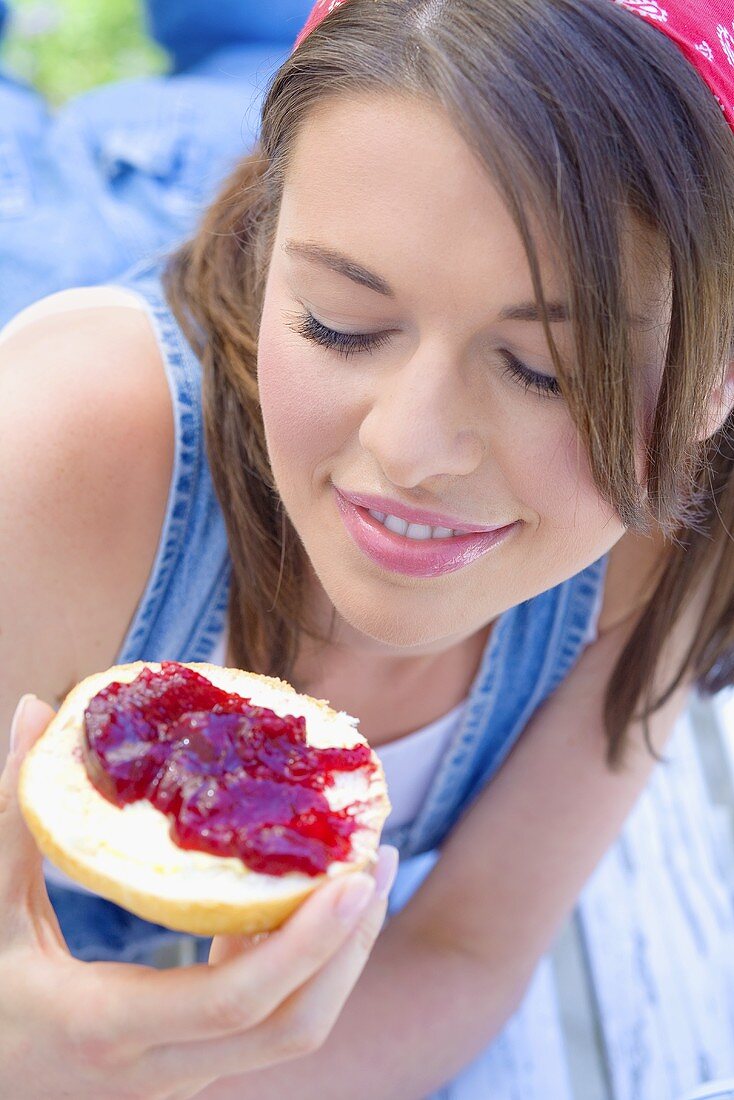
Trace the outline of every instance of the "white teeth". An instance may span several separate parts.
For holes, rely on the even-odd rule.
[[[454,536],[454,530],[446,528],[438,527],[433,528],[427,525],[415,524],[410,524],[403,520],[391,515],[369,510],[370,514],[388,529],[400,535],[417,540],[425,540],[433,538],[448,538]]]
[[[383,523],[386,528],[400,535],[406,535],[410,525],[405,521],[396,517],[391,515],[387,515]]]
[[[409,524],[405,533],[407,537],[419,540],[427,540],[432,538],[432,529],[430,526],[417,524]]]

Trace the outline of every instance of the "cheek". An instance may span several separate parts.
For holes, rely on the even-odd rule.
[[[522,485],[519,491],[520,497],[538,516],[542,530],[556,533],[564,539],[585,539],[615,519],[616,514],[610,504],[603,499],[593,480],[588,457],[573,425],[565,417],[563,422],[550,430],[546,424],[544,433],[527,433],[523,453],[523,463],[520,473]]]
[[[288,336],[267,325],[264,317],[258,343],[258,386],[267,444],[272,466],[277,480],[279,467],[286,463],[290,467],[295,457],[304,462],[322,430],[324,412],[305,378],[306,372],[301,368],[300,357]]]
[[[314,354],[301,338],[282,325],[268,324],[264,314],[258,342],[258,385],[267,446],[276,485],[284,499],[288,494],[288,486],[318,479],[320,465],[328,465],[328,459],[345,447],[353,422],[351,400],[341,390],[333,372],[318,353]]]

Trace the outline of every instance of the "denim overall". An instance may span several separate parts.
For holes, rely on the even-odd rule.
[[[399,910],[438,857],[437,848],[465,809],[497,771],[533,713],[568,673],[580,654],[607,565],[606,555],[563,583],[503,613],[496,622],[471,689],[463,719],[443,759],[420,812],[411,824],[382,834],[401,852],[402,868],[392,895],[391,912]],[[204,446],[201,393],[201,367],[165,301],[159,278],[158,259],[140,265],[116,283],[138,293],[145,301],[162,352],[172,397],[175,422],[175,461],[164,524],[152,572],[115,662],[122,664],[139,660],[207,661],[224,627],[231,570],[224,521],[213,487]],[[72,953],[83,959],[108,959],[144,962],[168,939],[180,939],[180,935],[138,918],[110,902],[49,883],[50,896]],[[209,941],[195,936],[197,957],[205,960]]]

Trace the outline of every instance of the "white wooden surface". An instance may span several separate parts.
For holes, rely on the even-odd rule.
[[[620,837],[597,870],[580,899],[579,914],[613,1100],[674,1100],[701,1082],[734,1075],[734,802],[718,803],[713,796],[704,760],[725,759],[725,709],[694,700],[675,731],[666,765],[658,767]]]

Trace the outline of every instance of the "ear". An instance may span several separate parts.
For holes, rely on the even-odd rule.
[[[729,364],[724,378],[721,383],[716,386],[710,397],[707,420],[704,431],[697,440],[701,442],[712,437],[721,427],[734,410],[734,358]]]

